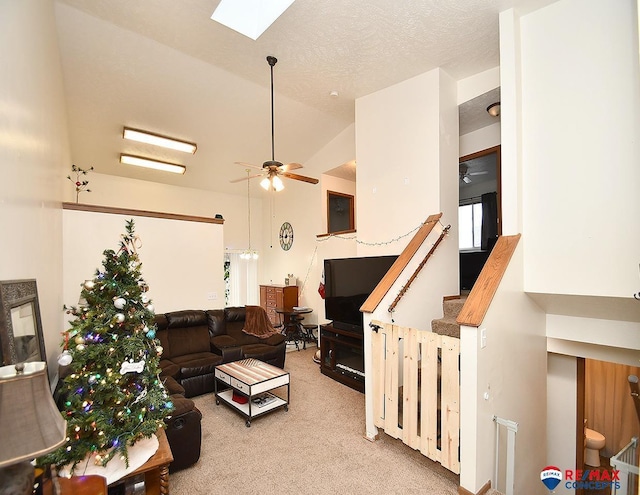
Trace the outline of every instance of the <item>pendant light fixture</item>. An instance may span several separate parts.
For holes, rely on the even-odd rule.
[[[243,259],[248,260],[252,259],[257,260],[259,255],[258,255],[257,251],[251,249],[251,216],[250,197],[249,180],[247,180],[247,192],[248,214],[248,248],[240,254],[240,258]],[[249,178],[250,170],[246,169],[248,179]]]

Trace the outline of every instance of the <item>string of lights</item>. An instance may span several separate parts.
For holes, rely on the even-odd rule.
[[[360,244],[368,246],[381,246],[391,244],[400,240],[413,234],[425,225],[434,222],[435,220],[421,222],[418,226],[406,233],[391,239],[387,241],[371,242],[359,240],[356,235],[347,237],[343,234],[330,234],[319,239],[317,239],[317,243],[329,240],[331,238],[335,238],[343,240],[355,240],[357,244]],[[300,290],[300,298],[303,295],[310,272],[317,254],[318,246],[317,244],[315,248],[310,261],[305,277]],[[445,227],[438,219],[437,222],[442,228],[448,232],[450,226]]]
[[[387,241],[371,242],[360,240],[357,238],[357,234],[346,238],[344,234],[330,234],[319,239],[317,239],[317,242],[324,242],[332,238],[335,238],[345,240],[355,240],[357,244],[369,246],[381,246],[391,244],[399,241],[404,238],[413,234],[426,224],[431,222],[421,222],[418,226],[406,233],[391,239]],[[438,219],[438,223],[444,228],[444,226]]]

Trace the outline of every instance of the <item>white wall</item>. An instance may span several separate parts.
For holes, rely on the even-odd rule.
[[[102,269],[103,253],[106,249],[118,251],[127,220],[133,219],[135,223],[135,233],[140,239],[141,244],[137,251],[141,262],[141,274],[149,286],[149,294],[156,313],[190,309],[212,309],[224,307],[223,253],[222,226],[218,224],[70,210],[63,210],[63,242],[64,302],[68,305],[77,305],[82,282],[95,277],[96,269]],[[217,298],[213,300],[208,299],[209,293],[216,293]]]
[[[324,302],[317,292],[322,272],[324,257],[341,257],[354,255],[353,241],[334,239],[317,239],[318,235],[326,233],[326,189],[338,184],[335,179],[322,174],[355,158],[354,126],[351,125],[337,136],[305,163],[303,174],[321,179],[321,183],[316,185],[285,179],[285,188],[282,192],[263,194],[262,229],[262,250],[260,283],[284,284],[285,277],[291,272],[296,278],[299,289],[299,304],[313,308],[313,313],[305,317],[305,321],[311,323],[325,323],[324,314]],[[291,248],[287,252],[281,249],[279,241],[279,232],[281,225],[286,221],[292,225],[294,232],[294,240]]]
[[[421,273],[406,300],[394,316],[399,324],[421,328],[430,328],[431,319],[442,316],[442,295],[458,294],[458,244],[457,240],[458,200],[458,113],[456,95],[456,84],[443,70],[437,69],[356,100],[356,143],[358,171],[357,190],[357,213],[358,239],[367,243],[358,245],[358,256],[399,254],[411,239],[417,228],[432,214],[443,212],[442,225],[451,225],[450,235],[438,246],[437,263],[430,263],[431,274]],[[403,275],[401,283],[405,283],[412,272],[410,266]],[[440,226],[434,230],[440,232]]]
[[[229,249],[245,249],[248,244],[247,214],[248,210],[246,195],[225,194],[202,190],[168,185],[159,183],[89,172],[88,176],[90,192],[80,193],[79,203],[104,206],[126,208],[158,212],[210,217],[220,214],[224,217],[224,237],[225,247]],[[261,227],[262,200],[259,195],[255,198],[257,184],[251,183],[252,230],[251,234],[252,248],[261,246]],[[75,202],[75,190],[72,182],[66,181],[64,185],[65,201]]]
[[[576,464],[576,425],[577,403],[577,361],[575,357],[549,353],[547,359],[547,407],[546,462],[540,469],[548,465],[558,466],[562,469],[573,469]],[[574,493],[574,490],[568,490],[562,482],[556,489],[556,493]]]
[[[0,241],[0,249],[3,261],[0,265],[0,280],[36,278],[47,354],[51,372],[55,373],[58,367],[55,363],[60,337],[60,316],[62,312],[62,246],[61,219],[62,183],[70,165],[65,103],[52,1],[24,0],[0,2],[0,58],[3,64],[0,91],[2,98],[2,111],[0,115],[0,161],[3,175],[0,184],[0,224],[4,233]]]
[[[461,136],[459,140],[459,153],[461,157],[496,146],[501,144],[501,122],[496,123],[491,125],[477,130]]]
[[[522,128],[523,220],[526,232],[525,290],[537,292],[629,297],[638,290],[638,247],[640,243],[640,222],[636,221],[640,183],[640,139],[640,74],[638,62],[638,39],[635,1],[562,0],[521,18],[520,27],[520,56],[522,84]]]
[[[531,493],[531,487],[538,486],[540,471],[546,464],[546,397],[547,353],[543,311],[522,291],[524,263],[523,243],[521,238],[484,319],[479,329],[463,326],[461,330],[461,462],[460,485],[475,494],[494,475],[495,457],[495,425],[492,420],[493,415],[517,422],[515,493]],[[481,329],[486,331],[486,347],[481,347]],[[498,484],[498,489],[504,492],[504,485]],[[507,462],[503,456],[501,463]]]

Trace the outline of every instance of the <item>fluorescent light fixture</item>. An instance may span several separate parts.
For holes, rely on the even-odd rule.
[[[294,0],[221,0],[211,17],[211,19],[232,29],[254,40],[254,41],[292,4]]]
[[[168,137],[142,130],[124,127],[123,134],[123,138],[166,148],[193,154],[196,152],[197,148],[196,144]]]
[[[180,174],[184,174],[186,170],[186,167],[182,165],[170,163],[128,154],[120,154],[120,163],[154,169],[162,171]]]

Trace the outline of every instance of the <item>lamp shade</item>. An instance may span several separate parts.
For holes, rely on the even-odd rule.
[[[54,402],[50,391],[44,362],[29,362],[22,365],[0,367],[0,440],[0,467],[8,466],[25,460],[29,460],[43,455],[63,445],[66,438],[66,423]],[[24,366],[24,372],[17,371],[18,366]]]

